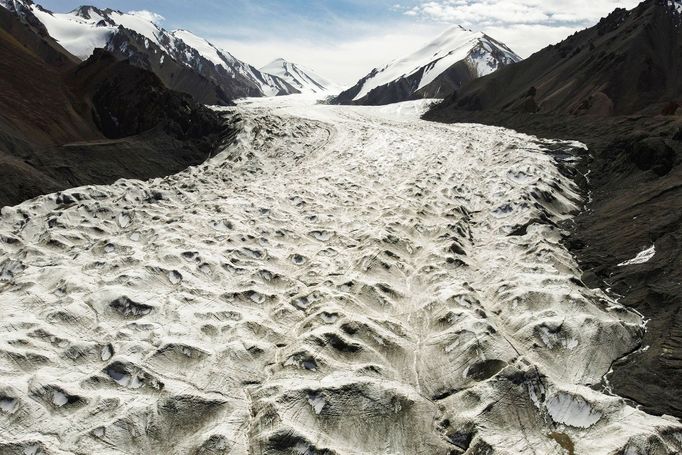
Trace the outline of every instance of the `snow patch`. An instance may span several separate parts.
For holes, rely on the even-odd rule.
[[[651,260],[655,256],[656,252],[655,245],[653,245],[649,248],[644,250],[637,254],[637,256],[632,259],[619,263],[618,266],[620,267],[645,263]]]

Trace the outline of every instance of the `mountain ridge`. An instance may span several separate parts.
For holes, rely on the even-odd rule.
[[[630,11],[618,8],[594,26],[576,33],[558,44],[549,46],[537,52],[519,64],[511,66],[467,84],[455,93],[440,109],[491,110],[599,115],[627,115],[639,112],[652,114],[661,112],[671,102],[681,102],[673,99],[682,92],[682,59],[680,55],[682,48],[682,4],[677,0],[647,0]]]
[[[217,60],[206,54],[206,49],[215,47],[204,39],[189,33],[180,36],[182,31],[167,31],[148,18],[134,13],[126,13],[108,8],[103,9],[87,5],[81,6],[68,13],[54,13],[28,0],[4,0],[0,4],[22,16],[27,20],[38,23],[68,50],[82,60],[90,56],[95,48],[104,48],[122,59],[128,59],[136,65],[156,73],[169,88],[190,94],[199,102],[206,104],[231,105],[233,99],[244,97],[274,96],[298,93],[287,82],[276,77],[262,74],[254,67],[235,58],[226,52],[219,53],[223,57]]]
[[[395,60],[382,68],[375,68],[352,87],[340,94],[332,101],[337,104],[353,104],[378,105],[423,98],[444,98],[458,88],[465,82],[493,72],[502,67],[522,60],[505,45],[483,33],[466,29],[460,26],[452,26],[425,46],[408,56]]]

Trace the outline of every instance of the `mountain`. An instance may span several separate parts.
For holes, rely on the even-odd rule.
[[[250,85],[255,86],[260,94],[252,94],[248,96],[278,96],[298,93],[298,91],[285,80],[274,75],[264,73],[252,66],[239,60],[229,53],[219,49],[209,42],[185,30],[176,30],[170,34],[177,40],[166,47],[171,56],[180,61],[187,56],[187,50],[183,45],[189,46],[189,48],[196,50],[198,54],[189,59],[190,65],[199,71],[207,65],[206,61],[212,63],[222,75],[223,78],[228,77],[224,84],[229,85],[231,81],[245,79]]]
[[[53,13],[27,0],[3,0],[0,4],[20,15],[28,22],[37,23],[70,52],[81,59],[87,59],[95,48],[103,48],[122,59],[128,59],[134,64],[157,74],[167,87],[192,95],[198,103],[229,105],[232,99],[243,97],[273,96],[297,93],[288,83],[274,76],[264,75],[255,68],[237,59],[225,51],[220,50],[206,40],[184,30],[167,31],[156,24],[155,19],[147,13],[125,13],[110,9],[102,9],[91,6],[82,6],[68,13]]]
[[[468,84],[439,109],[494,110],[601,115],[625,115],[638,112],[657,113],[676,108],[682,101],[682,3],[678,0],[649,0],[630,11],[619,8],[596,25],[572,36],[560,43],[543,49],[519,64],[504,68],[494,74]]]
[[[682,125],[682,5],[681,0],[646,0],[631,10],[617,9],[594,26],[571,36],[562,42],[543,49],[526,60],[464,85],[459,91],[426,114],[425,119],[446,122],[481,123],[509,128],[536,136],[576,140],[585,144],[590,152],[580,160],[580,171],[576,176],[590,202],[577,217],[566,242],[584,270],[583,281],[590,288],[600,287],[607,293],[618,298],[619,303],[642,314],[648,321],[641,349],[617,361],[605,381],[619,395],[631,399],[649,413],[682,416],[682,284]]]
[[[286,81],[292,86],[302,93],[321,94],[331,94],[338,93],[339,87],[315,72],[300,65],[286,61],[280,58],[259,69],[263,73],[274,75]]]
[[[203,161],[214,152],[227,132],[222,118],[206,108],[196,105],[189,96],[168,90],[155,74],[120,60],[104,50],[97,50],[86,62],[81,62],[47,34],[42,22],[22,20],[27,17],[16,12],[26,6],[14,1],[9,8],[0,8],[0,178],[3,183],[0,195],[0,206],[17,204],[23,200],[42,194],[82,185],[113,182],[123,177],[144,179],[170,174]]]
[[[503,67],[522,59],[503,44],[484,34],[456,26],[447,30],[435,40],[413,54],[393,62],[381,69],[375,69],[352,87],[339,95],[333,102],[342,104],[380,105],[420,98],[444,98],[460,87],[463,83],[491,73]]]

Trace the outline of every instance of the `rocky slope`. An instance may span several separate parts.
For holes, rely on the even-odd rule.
[[[82,64],[48,35],[39,22],[32,25],[6,9],[0,8],[0,74],[0,150],[2,191],[0,195],[0,206],[13,205],[37,195],[83,184],[112,182],[122,177],[147,178],[171,173],[201,162],[214,151],[226,131],[222,119],[207,109],[197,106],[185,95],[169,91],[154,74],[119,60],[101,50]]]
[[[579,216],[567,241],[586,272],[584,282],[592,287],[600,286],[620,296],[620,302],[639,311],[649,320],[644,342],[636,352],[614,364],[610,381],[614,391],[633,400],[649,412],[682,416],[682,336],[682,292],[679,273],[682,268],[682,255],[677,245],[682,237],[681,201],[682,117],[673,113],[682,97],[679,74],[682,62],[682,3],[678,1],[647,0],[631,11],[617,10],[594,27],[574,35],[558,45],[548,47],[520,63],[468,84],[458,93],[427,114],[428,119],[451,122],[477,122],[504,126],[541,136],[576,139],[588,144],[591,155],[584,160],[586,179],[583,189],[590,194],[590,202]],[[629,261],[644,251],[655,252],[645,261]]]
[[[267,74],[275,75],[286,81],[292,86],[302,93],[324,95],[332,95],[337,93],[341,90],[339,86],[323,77],[313,71],[295,63],[289,62],[280,58],[261,68],[260,71]]]
[[[229,105],[232,99],[250,96],[270,96],[297,93],[287,82],[274,76],[263,74],[253,67],[237,59],[225,51],[219,50],[205,40],[183,30],[169,32],[159,26],[146,16],[90,6],[83,6],[68,13],[56,13],[48,11],[29,0],[3,0],[5,7],[19,14],[27,21],[38,23],[54,38],[71,53],[82,59],[87,59],[95,48],[103,48],[122,59],[130,60],[134,65],[155,72],[168,88],[190,94],[199,103]]]
[[[486,35],[456,26],[446,31],[435,40],[416,52],[410,55],[393,62],[381,69],[375,69],[354,86],[340,94],[332,102],[339,104],[379,105],[420,98],[444,98],[452,93],[467,81],[489,74],[521,59],[503,44]]]

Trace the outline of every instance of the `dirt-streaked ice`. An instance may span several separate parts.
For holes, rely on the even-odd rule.
[[[421,103],[379,108],[313,106],[288,98],[238,105],[242,130],[237,142],[211,161],[171,177],[144,182],[122,180],[113,185],[71,189],[66,200],[51,194],[2,211],[0,232],[0,453],[99,454],[459,454],[666,454],[682,450],[682,427],[675,420],[647,415],[603,391],[602,380],[614,360],[637,348],[643,321],[600,292],[583,287],[576,263],[562,244],[562,226],[582,204],[563,154],[578,144],[542,141],[504,129],[474,125],[439,125],[416,120]]]

